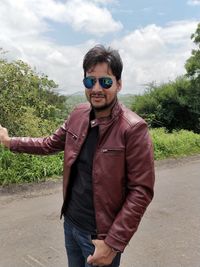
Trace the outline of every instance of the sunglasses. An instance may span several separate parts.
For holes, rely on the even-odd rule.
[[[97,79],[98,78],[92,76],[88,76],[84,78],[83,81],[84,86],[88,89],[92,89],[95,84],[96,84],[97,80],[98,80],[98,81],[100,85],[103,89],[108,89],[112,86],[113,82],[111,78],[109,77],[101,77]]]

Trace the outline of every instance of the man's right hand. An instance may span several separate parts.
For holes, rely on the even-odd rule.
[[[10,148],[10,142],[11,138],[9,137],[7,129],[3,127],[0,125],[0,143],[9,148]]]

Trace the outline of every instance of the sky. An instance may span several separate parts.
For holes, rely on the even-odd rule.
[[[5,57],[9,60],[23,60],[39,73],[44,73],[58,84],[58,93],[66,95],[78,93],[84,91],[82,81],[83,77],[82,62],[84,56],[90,48],[97,44],[102,44],[118,50],[123,60],[122,82],[123,86],[121,93],[128,94],[142,94],[148,84],[153,82],[159,84],[174,80],[185,73],[184,64],[191,55],[194,45],[190,37],[195,31],[200,20],[200,0],[154,0],[150,1],[138,0],[53,0],[0,0],[0,47],[7,52]]]

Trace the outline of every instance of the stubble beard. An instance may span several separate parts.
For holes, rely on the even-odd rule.
[[[95,106],[92,104],[91,95],[90,97],[90,103],[94,111],[98,112],[107,110],[112,108],[117,100],[117,96],[116,95],[113,99],[110,103],[106,103],[101,106]],[[107,101],[106,99],[106,95],[105,97],[105,101]]]

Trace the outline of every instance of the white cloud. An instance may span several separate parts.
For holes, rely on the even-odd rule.
[[[123,27],[121,23],[119,22],[114,21],[110,12],[105,8],[100,8],[96,5],[95,4],[90,2],[90,1],[77,0],[73,0],[66,3],[66,13],[67,17],[66,18],[71,25],[74,29],[79,31],[84,30],[84,31],[92,34],[101,36],[107,33],[121,30]]]
[[[2,0],[1,3],[0,15],[1,31],[0,30],[1,38],[4,34],[4,36],[17,37],[25,35],[29,35],[38,34],[38,32],[42,32],[47,30],[47,25],[41,20],[37,17],[37,16],[28,6],[23,3],[26,2],[22,0],[16,3],[16,1],[8,0]]]
[[[84,0],[70,0],[65,3],[60,3],[53,0],[29,0],[28,4],[29,4],[30,8],[34,8],[36,13],[43,18],[47,18],[59,22],[68,23],[74,30],[79,31],[83,31],[97,36],[101,36],[107,33],[116,31],[121,30],[123,26],[120,22],[115,21],[112,17],[111,13],[104,7],[99,7],[98,4],[99,2],[106,3],[110,1],[104,1],[98,0],[94,1]]]
[[[39,32],[50,30],[45,19],[49,19],[53,21],[62,23],[66,23],[71,26],[74,30],[79,31],[86,32],[97,36],[101,36],[108,33],[118,31],[123,28],[121,22],[114,20],[109,10],[104,7],[100,7],[92,1],[86,0],[70,0],[63,3],[53,0],[21,0],[17,1],[7,0],[1,0],[0,20],[4,23],[1,27],[5,26],[5,29],[15,35],[16,30],[17,35],[27,33],[41,33]],[[108,2],[107,0],[102,2]]]
[[[159,27],[155,25],[149,25],[144,28],[135,30],[134,32],[130,33],[121,40],[117,40],[112,43],[113,46],[119,49],[124,60],[123,87],[125,92],[136,93],[140,92],[144,85],[154,81],[158,83],[166,82],[170,80],[174,80],[176,77],[185,73],[184,65],[186,60],[190,56],[193,45],[191,39],[190,40],[191,33],[195,31],[198,22],[184,21],[169,23],[166,27]]]
[[[195,5],[200,5],[200,0],[188,0],[187,3],[188,5],[197,6]]]
[[[116,4],[119,2],[116,0],[90,0],[93,1],[95,3],[106,4],[104,5],[110,4],[114,4],[112,3]]]

